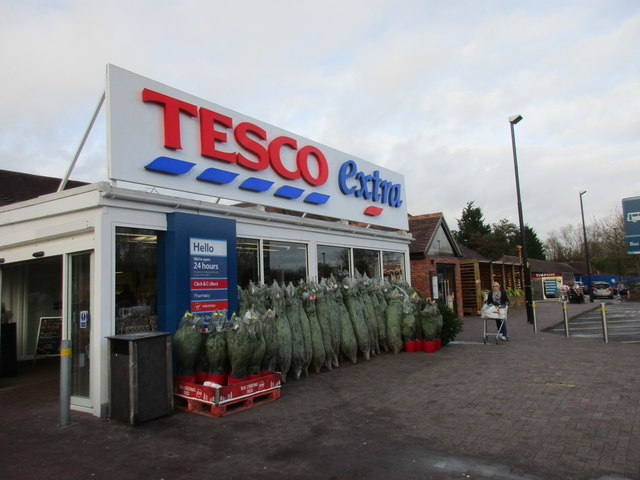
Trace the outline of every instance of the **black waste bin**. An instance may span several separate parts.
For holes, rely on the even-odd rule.
[[[110,343],[110,394],[109,417],[133,425],[173,413],[173,395],[171,343],[170,334],[166,332],[142,332],[107,337]]]
[[[16,323],[6,323],[1,324],[0,339],[0,352],[1,356],[0,361],[0,376],[13,376],[17,375],[17,334]]]

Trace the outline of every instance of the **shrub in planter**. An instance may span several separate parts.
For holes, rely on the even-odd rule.
[[[464,323],[455,313],[455,312],[446,305],[438,302],[438,308],[442,316],[443,323],[441,333],[442,344],[445,345],[453,341],[458,334],[463,331]]]
[[[510,306],[513,307],[524,306],[526,302],[524,290],[515,288],[513,289],[507,289],[506,292],[510,300]]]

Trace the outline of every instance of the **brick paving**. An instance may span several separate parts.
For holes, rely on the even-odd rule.
[[[535,334],[526,322],[524,309],[512,309],[509,318],[510,342],[482,344],[482,321],[478,318],[465,318],[465,329],[456,342],[433,354],[417,353],[387,354],[285,384],[280,400],[218,419],[181,412],[133,427],[72,412],[72,427],[58,429],[57,378],[46,377],[37,383],[0,383],[0,479],[52,478],[59,474],[71,478],[166,479],[233,478],[336,479],[640,479],[640,352],[638,344],[605,344],[599,339],[569,338],[541,331],[563,320],[559,302],[538,302],[537,311],[541,333]],[[595,308],[597,304],[569,305],[570,316]]]

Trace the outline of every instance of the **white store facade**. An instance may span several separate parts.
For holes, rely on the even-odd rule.
[[[41,353],[43,319],[60,319],[61,338],[72,342],[71,408],[104,417],[108,415],[109,385],[109,336],[149,330],[174,332],[184,311],[203,314],[221,310],[237,310],[237,288],[253,283],[313,281],[333,273],[338,278],[359,273],[372,277],[399,276],[409,279],[409,235],[403,176],[109,64],[106,82],[108,179],[0,208],[0,287],[3,306],[16,324],[18,360],[28,360]],[[242,202],[243,206],[225,204],[229,201]]]

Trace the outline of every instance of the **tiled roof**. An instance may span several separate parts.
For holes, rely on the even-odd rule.
[[[412,241],[409,248],[411,254],[416,253],[423,254],[425,253],[442,217],[442,213],[435,213],[431,214],[425,214],[417,216],[409,216],[409,230],[413,237]]]
[[[455,257],[461,256],[457,243],[453,237],[443,216],[441,212],[426,214],[409,216],[409,231],[413,237],[412,243],[409,245],[410,255],[426,255],[438,231],[442,230],[447,238]]]
[[[462,254],[462,258],[467,259],[471,259],[478,260],[482,262],[489,262],[490,260],[484,257],[479,253],[469,248],[462,244],[458,244],[458,246]]]
[[[4,206],[15,203],[39,197],[40,196],[56,192],[60,184],[61,179],[5,170],[0,170],[0,206]],[[87,184],[82,182],[69,180],[64,189],[66,190]]]
[[[566,264],[574,268],[578,274],[586,274],[588,269],[585,261],[579,261],[575,262],[566,262]],[[596,268],[592,265],[591,266],[591,274],[600,274],[604,272],[601,272]]]
[[[566,263],[549,261],[529,258],[528,261],[532,273],[580,273],[580,271]],[[504,262],[518,263],[520,259],[516,256],[503,256],[500,260]]]

